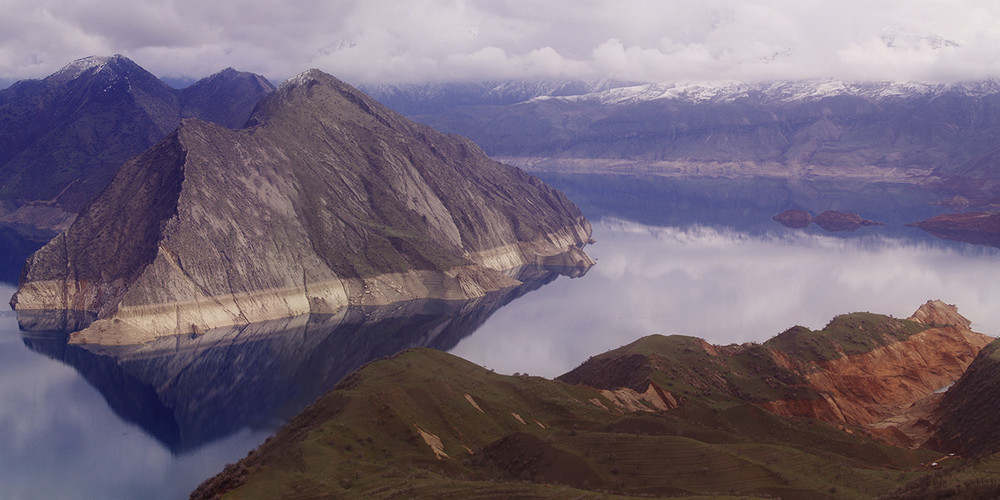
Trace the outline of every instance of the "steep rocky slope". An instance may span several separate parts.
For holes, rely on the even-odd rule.
[[[1000,394],[1000,341],[995,341],[982,349],[977,357],[958,381],[945,393],[928,419],[934,432],[927,446],[949,453],[938,465],[946,465],[958,456],[970,458],[957,467],[949,467],[935,474],[918,479],[886,496],[886,500],[937,498],[989,499],[1000,498],[1000,441],[997,431],[1000,421],[995,404]]]
[[[935,411],[937,427],[933,441],[940,449],[969,455],[982,456],[1000,452],[1000,436],[997,431],[1000,426],[1000,414],[997,413],[995,405],[1000,392],[1000,341],[995,341],[983,349],[962,377],[944,396],[940,404]]]
[[[158,336],[314,313],[335,313],[348,304],[375,305],[419,298],[463,299],[519,284],[503,271],[527,264],[589,267],[591,260],[579,249],[590,240],[590,225],[566,196],[518,169],[491,161],[470,141],[414,124],[331,76],[312,70],[292,79],[260,103],[246,130],[232,130],[199,120],[187,120],[161,143],[123,165],[111,185],[85,207],[73,225],[30,258],[12,303],[18,311],[51,311],[53,316],[36,324],[35,316],[21,316],[21,327],[77,327],[67,313],[86,312],[99,320],[71,338],[77,342],[139,342]]]
[[[89,57],[75,61],[45,79],[21,81],[0,92],[0,221],[34,228],[65,229],[85,203],[104,188],[124,161],[155,144],[177,127],[182,116],[198,117],[230,126],[241,126],[259,99],[274,88],[260,76],[230,70],[222,72],[181,91],[174,90],[129,59],[118,55],[111,57]]]
[[[202,485],[192,498],[272,498],[281,496],[383,498],[395,497],[550,498],[582,497],[592,493],[683,497],[731,495],[776,498],[873,498],[928,475],[942,452],[890,446],[865,436],[863,429],[884,440],[899,440],[896,434],[875,430],[874,424],[955,379],[987,339],[969,331],[969,323],[951,306],[932,300],[906,321],[863,312],[836,317],[823,331],[792,328],[763,345],[712,346],[697,338],[652,336],[591,359],[555,381],[534,377],[497,375],[448,354],[417,349],[367,365],[314,404],[262,446]]]

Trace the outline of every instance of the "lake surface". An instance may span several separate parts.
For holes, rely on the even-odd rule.
[[[680,180],[599,176],[550,176],[545,179],[567,192],[593,222],[595,244],[586,249],[598,262],[585,276],[572,279],[542,270],[524,270],[525,286],[468,302],[421,301],[384,308],[355,309],[336,317],[301,318],[170,339],[139,347],[113,349],[67,346],[62,335],[20,333],[13,313],[0,314],[0,462],[0,498],[183,498],[199,483],[265,440],[278,426],[360,364],[414,345],[444,349],[500,372],[557,376],[593,355],[653,333],[695,335],[720,344],[766,339],[796,324],[819,329],[836,314],[867,310],[905,318],[929,298],[956,304],[977,330],[992,335],[1000,333],[998,249],[939,240],[905,224],[941,213],[932,196],[910,186],[788,182],[781,180]],[[853,211],[887,225],[829,234],[814,226],[791,230],[772,221],[770,216],[788,208]],[[9,297],[14,285],[0,283],[0,296]]]

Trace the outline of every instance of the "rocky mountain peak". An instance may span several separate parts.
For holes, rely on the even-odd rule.
[[[254,73],[236,70],[230,66],[216,73],[202,79],[183,90],[187,90],[210,84],[220,84],[225,82],[244,81],[254,83],[272,92],[275,88],[267,79],[260,75]]]
[[[304,86],[323,81],[335,80],[337,79],[315,68],[311,68],[287,80],[280,85],[279,90],[286,91],[293,88]]]
[[[349,123],[354,124],[367,123],[366,128],[376,126],[375,122],[390,128],[411,128],[410,123],[362,92],[340,80],[317,69],[310,69],[282,83],[274,94],[261,101],[248,122],[248,126],[278,122],[306,124],[325,123],[332,126]]]
[[[125,56],[116,54],[112,56],[90,56],[75,60],[44,80],[49,82],[64,83],[74,80],[86,75],[96,75],[101,74],[109,77],[124,76],[135,73],[148,74],[146,70]]]
[[[955,305],[947,304],[940,300],[929,300],[919,308],[909,319],[926,325],[935,326],[941,326],[946,325],[967,328],[971,327],[971,321],[958,313],[958,309]]]
[[[263,76],[248,72],[241,72],[230,67],[200,80],[179,92],[183,106],[182,117],[198,117],[231,128],[241,128],[245,126],[258,101],[264,96],[274,91],[275,87]]]
[[[74,79],[78,77],[85,72],[96,69],[99,70],[106,66],[109,61],[116,56],[89,56],[75,60],[47,78],[54,81],[66,81]]]

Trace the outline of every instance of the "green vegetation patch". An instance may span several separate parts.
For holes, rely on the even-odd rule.
[[[931,327],[914,321],[897,319],[889,316],[863,312],[835,316],[822,330],[816,331],[800,326],[793,327],[767,341],[764,345],[777,349],[798,359],[817,362],[837,359],[844,356],[862,354],[896,341],[902,341]]]
[[[962,499],[980,499],[984,500],[1000,498],[1000,454],[995,454],[976,460],[965,460],[951,456],[940,457],[933,462],[928,462],[927,467],[935,472],[923,475],[882,497],[883,500],[912,500],[932,498],[939,499],[949,498]]]

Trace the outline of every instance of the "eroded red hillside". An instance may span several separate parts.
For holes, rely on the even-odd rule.
[[[559,379],[572,383],[581,383],[601,388],[628,387],[641,391],[653,381],[683,399],[692,397],[747,400],[778,415],[815,418],[847,428],[860,429],[884,441],[906,446],[920,446],[930,435],[929,415],[940,395],[934,392],[955,382],[991,338],[971,330],[970,321],[959,314],[956,307],[936,300],[925,303],[907,321],[863,312],[839,316],[818,332],[795,326],[763,344],[714,346],[694,338],[653,336],[594,358]]]

